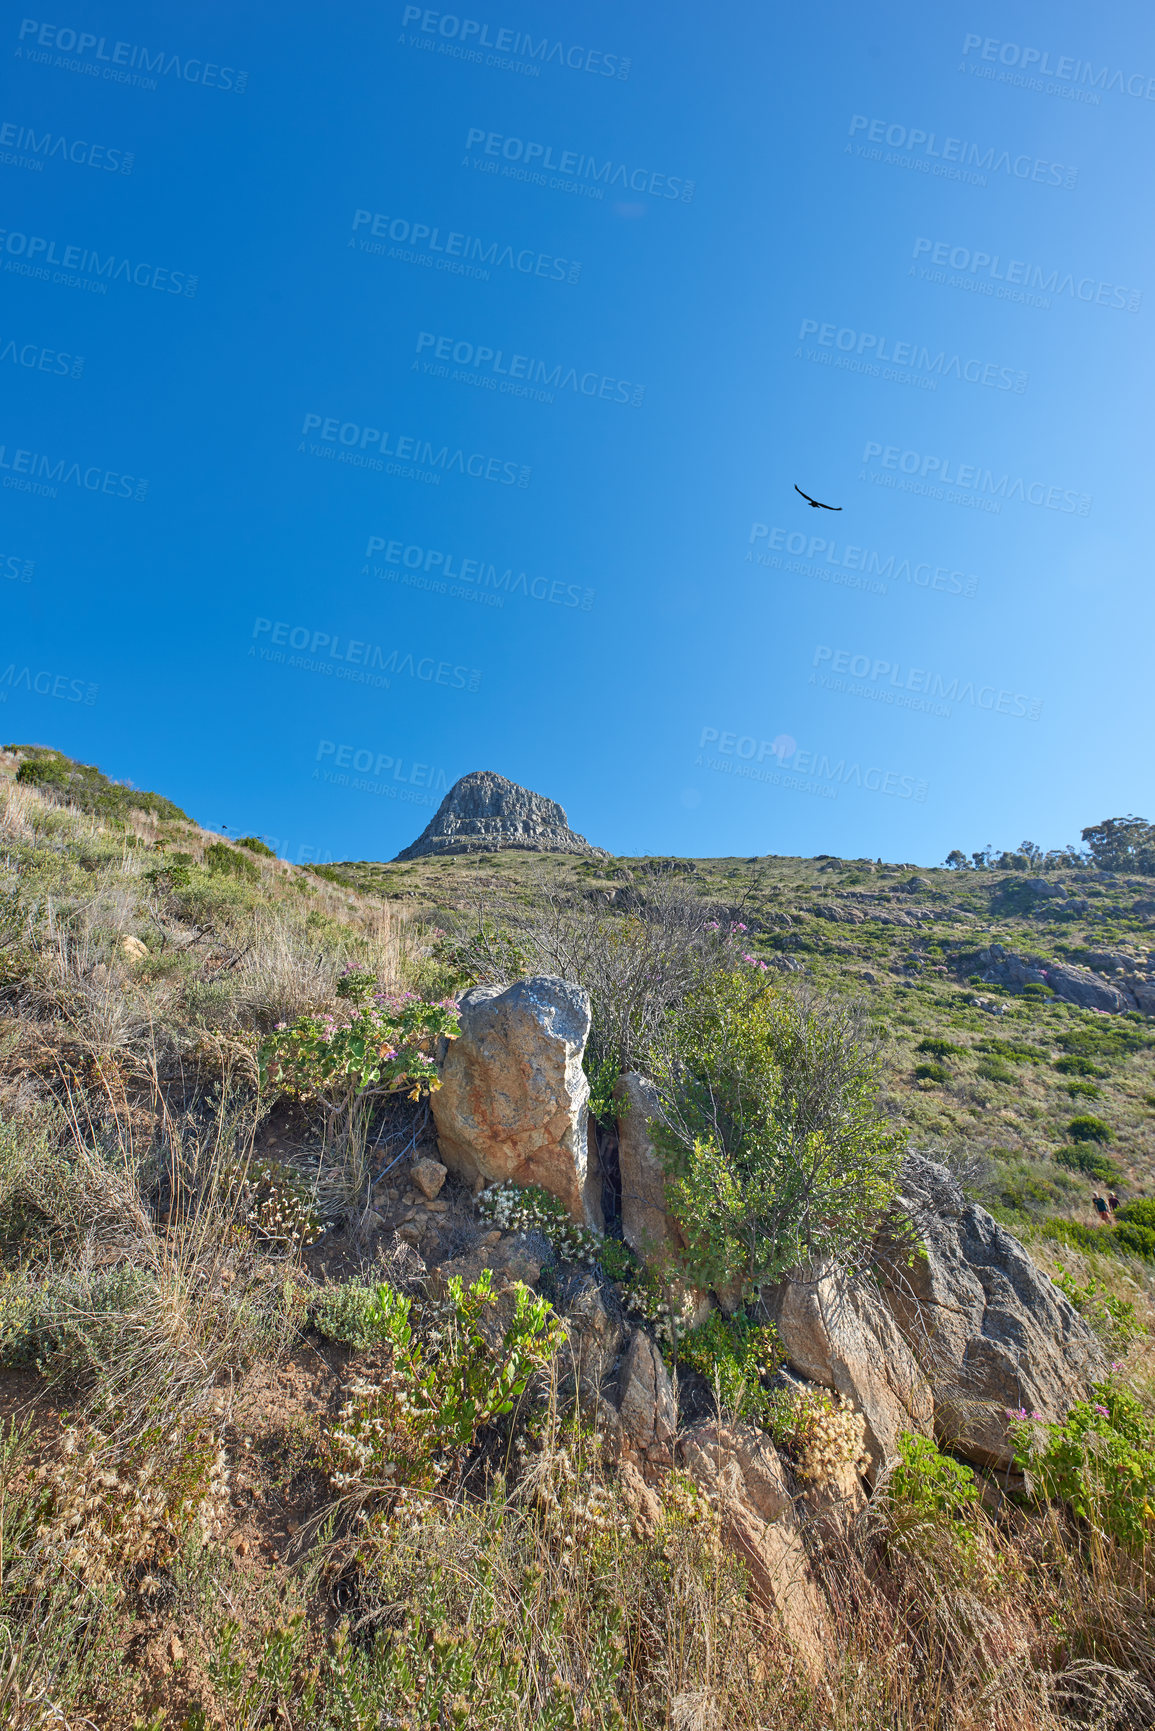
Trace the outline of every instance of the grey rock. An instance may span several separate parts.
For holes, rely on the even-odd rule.
[[[802,1376],[838,1393],[864,1416],[871,1483],[898,1458],[898,1438],[904,1430],[931,1435],[935,1410],[931,1388],[877,1288],[865,1278],[853,1281],[836,1272],[799,1271],[773,1287],[763,1289],[758,1310],[776,1329],[791,1368]]]
[[[888,1306],[933,1392],[935,1432],[939,1439],[979,1465],[1007,1468],[1013,1453],[1007,1434],[1007,1411],[1038,1412],[1051,1423],[1062,1419],[1076,1401],[1086,1396],[1090,1382],[1107,1371],[1103,1354],[1090,1329],[1048,1277],[1038,1270],[1021,1244],[982,1208],[968,1201],[947,1168],[918,1156],[908,1156],[902,1167],[894,1220],[909,1220],[922,1251],[910,1261],[894,1232],[884,1228],[876,1244],[876,1260]]]
[[[1129,983],[1116,983],[1089,969],[1036,956],[1020,956],[1008,951],[1001,944],[992,944],[988,950],[980,951],[976,959],[985,970],[983,977],[987,984],[1015,987],[1036,983],[1049,985],[1058,998],[1085,1008],[1104,1010],[1109,1013],[1121,1013],[1140,1007]],[[968,959],[963,957],[960,962],[965,968]]]
[[[447,793],[430,823],[414,843],[395,856],[398,862],[439,854],[447,855],[515,849],[564,853],[609,858],[607,851],[595,847],[570,829],[564,810],[557,802],[535,793],[492,771],[474,771],[460,778]]]
[[[809,1561],[798,1510],[793,1501],[783,1463],[766,1435],[748,1426],[709,1422],[696,1425],[679,1442],[679,1456],[684,1467],[721,1513],[725,1541],[747,1564],[755,1597],[777,1617],[813,1682],[820,1679],[839,1648],[830,1613]]]
[[[583,989],[554,976],[537,976],[506,987],[474,987],[460,999],[460,1034],[449,1043],[441,1069],[441,1086],[430,1099],[442,1162],[469,1183],[511,1180],[518,1185],[537,1184],[562,1200],[575,1221],[601,1228],[600,1175],[591,1142],[588,1108],[589,1086],[581,1065],[591,1021],[590,997]]]
[[[1064,898],[1068,895],[1065,886],[1058,884],[1053,884],[1042,878],[1033,878],[1025,880],[1025,887],[1039,897],[1048,898]]]
[[[655,1464],[669,1464],[672,1459],[670,1448],[677,1431],[677,1403],[673,1385],[655,1342],[643,1329],[636,1329],[622,1359],[618,1382],[618,1414],[623,1429],[632,1444]]]

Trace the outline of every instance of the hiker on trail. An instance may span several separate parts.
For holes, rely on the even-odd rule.
[[[1112,1215],[1117,1210],[1120,1204],[1120,1200],[1116,1194],[1112,1193],[1108,1197],[1108,1204]]]
[[[1096,1195],[1093,1199],[1095,1207],[1101,1217],[1108,1217],[1109,1214],[1108,1203],[1103,1197]]]

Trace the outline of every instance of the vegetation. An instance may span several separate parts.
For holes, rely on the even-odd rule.
[[[1151,1560],[1155,1283],[1152,1029],[1142,1016],[1110,1018],[983,984],[989,943],[1087,965],[1103,953],[1139,964],[1149,924],[1128,884],[1099,878],[1093,860],[1030,854],[919,874],[863,860],[592,861],[511,856],[298,870],[253,843],[205,833],[159,795],[137,794],[39,747],[0,759],[5,868],[0,930],[0,1726],[170,1730],[480,1726],[481,1731],[890,1731],[1141,1726],[1155,1717]],[[1026,1497],[913,1436],[868,1507],[833,1529],[830,1502],[860,1484],[863,1417],[832,1394],[783,1374],[777,1340],[753,1308],[689,1328],[675,1278],[659,1285],[615,1234],[578,1229],[546,1192],[497,1185],[476,1199],[453,1177],[428,1205],[409,1176],[413,1156],[432,1150],[427,1102],[460,985],[529,968],[561,972],[590,986],[595,1021],[587,1067],[606,1138],[622,1068],[650,1067],[667,1108],[671,1185],[690,1250],[682,1275],[746,1287],[803,1256],[859,1263],[907,1141],[951,1163],[969,1192],[1013,1221],[1118,1367],[1060,1426],[1016,1418]],[[828,1611],[825,1678],[812,1681],[762,1601],[719,1508],[674,1466],[624,1470],[562,1347],[587,1305],[596,1318],[644,1320],[661,1342],[687,1412],[758,1427],[776,1443]],[[998,900],[1028,872],[1055,870],[1084,908]],[[1092,1083],[1111,1148],[1072,1129],[1070,1083]],[[1109,1183],[1125,1198],[1113,1222],[1100,1225],[1090,1198]],[[508,1269],[483,1266],[491,1234],[520,1249]]]

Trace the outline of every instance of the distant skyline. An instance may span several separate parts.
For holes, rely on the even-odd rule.
[[[502,1],[460,13],[403,5],[265,10],[83,4],[56,23],[15,15],[0,30],[10,77],[0,128],[2,189],[0,713],[4,739],[50,744],[173,799],[206,826],[265,835],[290,859],[390,858],[416,838],[460,775],[489,768],[562,804],[574,829],[617,854],[833,854],[938,864],[952,848],[1063,846],[1105,816],[1152,812],[1149,404],[1155,271],[1142,191],[1155,125],[1155,18],[1132,3],[1094,16],[1069,4],[864,10],[839,0],[794,17],[745,4],[712,18],[677,1],[660,16]]]

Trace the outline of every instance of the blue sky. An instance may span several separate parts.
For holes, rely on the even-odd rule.
[[[937,863],[950,848],[1074,841],[1084,824],[1152,806],[1149,426],[1155,260],[1144,192],[1155,132],[1155,18],[1140,6],[941,5],[661,8],[471,0],[458,12],[394,5],[248,7],[102,4],[10,16],[0,42],[9,75],[0,123],[2,466],[0,728],[6,740],[45,742],[175,799],[206,825],[265,834],[291,859],[387,858],[415,837],[458,774],[489,767],[563,802],[575,828],[618,853],[833,853]],[[810,509],[793,484],[842,511]]]

